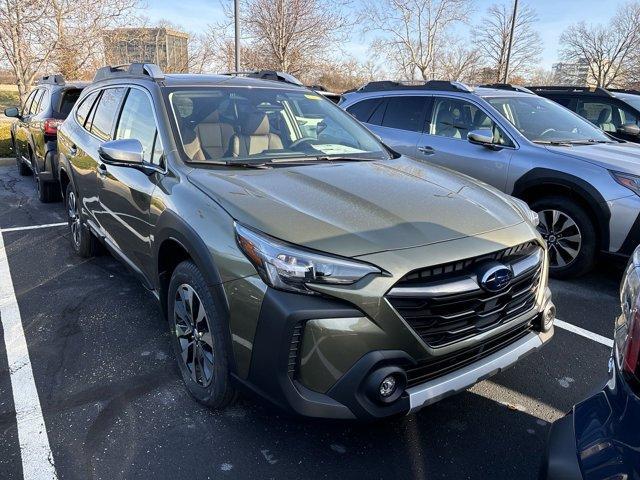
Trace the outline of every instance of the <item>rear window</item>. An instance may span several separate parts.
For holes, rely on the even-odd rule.
[[[68,89],[63,92],[61,102],[60,101],[59,113],[65,118],[68,116],[71,110],[78,99],[82,91],[81,89]]]
[[[97,96],[99,92],[94,92],[85,97],[85,98],[78,107],[76,111],[76,119],[80,125],[84,126],[86,119]]]

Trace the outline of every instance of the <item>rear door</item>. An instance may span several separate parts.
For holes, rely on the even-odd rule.
[[[417,95],[402,95],[382,98],[364,100],[346,109],[347,111],[363,122],[369,129],[380,137],[388,146],[402,154],[414,157],[418,156],[416,149],[424,128],[426,115],[430,105],[430,97]]]
[[[515,145],[494,120],[479,104],[465,99],[440,96],[435,96],[425,132],[420,138],[418,151],[422,159],[459,171],[492,185],[502,190],[506,188],[508,170]],[[495,148],[470,143],[467,139],[468,133],[474,130],[482,130],[493,137]]]
[[[146,172],[136,168],[102,164],[99,171],[99,193],[102,215],[101,221],[107,241],[118,250],[138,273],[152,271],[150,238],[151,230],[149,211],[153,191],[162,173]],[[152,99],[147,91],[138,87],[132,87],[128,91],[115,130],[114,139],[138,139],[144,148],[144,161],[160,170],[164,168],[161,141],[158,135]]]

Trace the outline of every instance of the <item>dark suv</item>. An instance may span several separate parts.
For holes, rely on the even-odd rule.
[[[230,401],[235,387],[243,386],[284,407],[304,415],[339,418],[374,418],[415,411],[510,366],[521,357],[541,347],[553,334],[554,309],[547,284],[549,259],[543,239],[536,229],[537,217],[523,202],[460,175],[392,153],[355,119],[313,90],[286,82],[227,75],[165,75],[154,65],[133,64],[128,69],[107,67],[99,72],[59,130],[60,178],[64,190],[73,247],[82,257],[91,255],[97,238],[125,263],[158,298],[167,317],[179,370],[190,393],[206,406],[221,407]]]
[[[11,139],[16,158],[18,168],[21,175],[33,174],[37,184],[39,199],[44,202],[60,200],[60,192],[58,187],[57,148],[56,140],[58,127],[68,115],[79,96],[86,83],[79,82],[67,83],[62,75],[50,75],[42,78],[28,96],[22,109],[15,107],[6,109],[4,113],[9,117],[18,118],[11,126]]]
[[[640,143],[640,91],[633,90],[562,86],[536,86],[528,88],[537,94],[550,99],[577,113],[607,133],[617,138],[631,142]]]

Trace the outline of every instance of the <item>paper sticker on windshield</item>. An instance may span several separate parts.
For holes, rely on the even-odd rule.
[[[305,94],[305,97],[312,100],[320,100],[321,97],[317,95],[309,94]]]

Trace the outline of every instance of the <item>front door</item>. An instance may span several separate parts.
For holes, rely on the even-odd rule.
[[[102,213],[101,223],[108,242],[123,254],[126,260],[137,273],[153,271],[150,267],[151,257],[151,241],[150,237],[152,230],[149,211],[152,194],[162,173],[151,173],[132,167],[108,165],[102,162],[99,173],[99,196]],[[115,131],[114,139],[138,139],[144,148],[144,162],[155,166],[160,170],[162,159],[162,147],[158,136],[151,98],[144,90],[132,87],[127,93]]]
[[[417,148],[417,157],[461,172],[494,186],[502,190],[506,188],[507,176],[514,145],[499,126],[478,105],[463,99],[436,96],[433,101],[433,106],[425,132],[420,138]],[[472,143],[467,140],[468,133],[475,130],[482,130],[494,138],[493,148]]]

